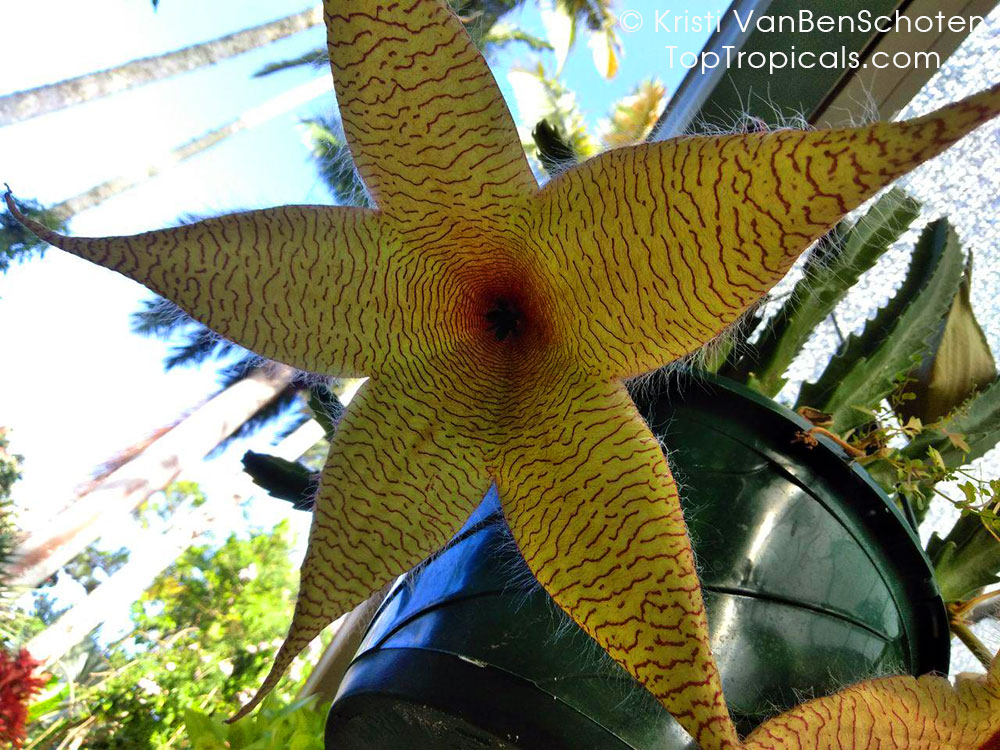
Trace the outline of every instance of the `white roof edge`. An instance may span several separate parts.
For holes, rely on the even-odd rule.
[[[720,66],[703,73],[696,67],[690,70],[668,103],[667,110],[650,138],[654,141],[665,140],[684,133],[708,97],[729,70]],[[734,0],[726,11],[718,32],[714,33],[703,48],[704,52],[717,52],[725,60],[724,47],[728,46],[740,49],[755,29],[750,23],[745,31],[741,30],[733,11],[738,10],[741,18],[748,18],[752,11],[757,17],[767,12],[773,0]]]

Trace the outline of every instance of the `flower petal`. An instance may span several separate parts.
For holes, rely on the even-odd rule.
[[[378,214],[364,209],[311,206],[291,206],[234,214],[179,227],[121,237],[87,238],[62,236],[20,214],[9,192],[5,198],[11,213],[44,241],[136,280],[174,302],[205,325],[257,354],[306,370],[343,376],[371,374],[387,348],[386,322],[383,318],[385,290],[379,275],[385,267],[393,243],[385,239]]]
[[[903,750],[948,748],[952,750],[995,750],[1000,747],[1000,659],[995,659],[989,675],[959,676],[954,687],[943,677],[929,675],[916,678],[907,676],[876,679],[847,688],[833,695],[810,701],[764,723],[747,738],[745,750],[781,750],[792,747],[814,750],[833,750],[874,747]]]
[[[482,461],[459,444],[446,416],[430,405],[410,397],[414,390],[387,377],[367,382],[352,402],[337,428],[322,476],[306,555],[302,565],[300,588],[290,630],[261,689],[230,721],[248,714],[271,690],[297,654],[330,623],[445,544],[478,504],[491,484]]]
[[[804,132],[791,130],[719,137],[689,137],[613,150],[572,169],[542,189],[533,232],[539,248],[547,248],[548,272],[575,302],[578,317],[569,330],[584,330],[597,345],[590,355],[592,367],[621,378],[648,371],[689,353],[718,334],[782,277],[796,257],[843,216],[887,184],[938,153],[1000,111],[1000,85],[922,118],[900,123],[880,123],[864,128]]]
[[[510,412],[522,416],[510,425],[507,444],[498,446],[495,471],[503,510],[515,540],[530,569],[555,602],[658,699],[706,750],[738,746],[710,649],[700,587],[675,484],[656,438],[649,432],[621,384],[594,383],[581,375],[551,388],[529,392]]]
[[[380,208],[396,217],[431,225],[433,213],[475,213],[485,221],[504,222],[504,204],[537,188],[509,112],[487,64],[470,39],[461,22],[443,0],[354,0],[349,3],[336,0],[325,1],[331,63],[345,134],[360,175]]]

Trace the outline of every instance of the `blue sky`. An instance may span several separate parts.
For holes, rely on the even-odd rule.
[[[54,249],[43,257],[13,268],[0,281],[0,318],[4,331],[4,365],[0,373],[0,425],[10,426],[12,448],[25,456],[24,479],[14,488],[26,528],[41,523],[100,462],[198,403],[215,389],[214,368],[184,369],[165,374],[161,364],[168,345],[129,334],[129,315],[148,294],[137,284]],[[132,169],[292,87],[328,73],[304,69],[252,80],[250,74],[268,61],[292,57],[324,43],[324,30],[320,27],[200,71],[0,129],[0,181],[8,181],[18,196],[54,203]],[[44,84],[203,41],[310,7],[301,0],[250,2],[243,0],[163,0],[155,13],[147,0],[43,0],[4,5],[0,27],[0,94]],[[297,124],[301,118],[331,110],[335,104],[332,92],[293,112],[241,134],[144,185],[73,219],[70,232],[83,235],[130,233],[173,224],[183,213],[210,214],[289,203],[325,203],[331,200],[309,161]],[[612,103],[645,78],[658,75],[672,90],[686,71],[667,69],[662,39],[647,27],[622,36],[626,49],[617,78],[607,82],[597,73],[586,45],[580,43],[565,65],[564,81],[575,90],[591,124],[606,115]],[[238,445],[195,475],[209,491],[224,492],[239,469],[238,458],[247,447],[266,448],[270,433]],[[494,69],[508,101],[513,101],[505,75],[511,64],[529,64],[533,57],[521,46],[494,59]],[[726,2],[657,2],[655,8],[703,12]],[[510,19],[537,34],[543,33],[533,5]],[[707,34],[671,35],[671,43],[699,50]],[[618,8],[650,13],[654,6],[650,0],[635,0]]]

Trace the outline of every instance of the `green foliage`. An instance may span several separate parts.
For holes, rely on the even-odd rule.
[[[16,545],[17,530],[14,523],[10,495],[13,484],[21,477],[21,456],[7,452],[8,442],[5,428],[0,428],[0,599],[7,595],[8,568]],[[0,636],[10,629],[10,623],[6,622],[7,605],[0,600]]]
[[[970,395],[992,383],[996,376],[996,364],[983,331],[974,314],[970,300],[972,259],[970,255],[960,287],[946,316],[939,324],[928,351],[920,364],[909,373],[906,393],[913,396],[900,401],[898,412],[903,420],[915,416],[928,423],[946,416],[956,405],[965,401]]]
[[[177,638],[176,647],[186,643],[184,650],[214,652],[229,656],[234,643],[244,644],[244,650],[236,655],[231,674],[218,687],[228,699],[259,680],[259,673],[270,662],[269,642],[285,632],[294,586],[287,522],[281,522],[270,532],[243,540],[232,534],[219,549],[203,546],[188,549],[175,564],[159,576],[134,609],[133,618],[137,629],[135,639],[136,647],[154,646],[166,637]]]
[[[13,485],[21,476],[21,464],[23,459],[20,455],[10,454],[7,450],[9,442],[6,436],[6,428],[0,427],[0,506],[8,502]]]
[[[241,347],[219,336],[196,321],[173,303],[163,298],[155,296],[141,301],[140,309],[132,313],[130,323],[131,331],[136,334],[164,339],[182,339],[183,343],[176,345],[164,362],[165,369],[169,370],[179,366],[200,364],[211,359],[221,360],[235,356],[246,357],[249,353]]]
[[[947,417],[931,425],[900,451],[906,458],[917,459],[934,450],[944,465],[950,468],[957,468],[982,456],[996,445],[1000,437],[1000,380],[995,380],[992,384],[962,404]]]
[[[226,717],[258,686],[271,660],[273,648],[286,632],[295,586],[287,522],[282,523],[269,532],[242,539],[233,534],[219,547],[200,546],[188,550],[154,582],[133,609],[134,633],[109,649],[96,680],[80,685],[64,685],[48,696],[45,713],[36,712],[36,727],[29,748],[51,748],[74,733],[86,738],[85,747],[103,750],[148,750],[168,746],[178,748],[191,747],[184,732],[187,711]],[[286,677],[282,689],[286,695],[294,679]]]
[[[840,433],[851,442],[848,447],[888,493],[897,493],[922,521],[935,494],[981,519],[978,544],[993,545],[990,516],[996,495],[994,483],[977,478],[962,468],[1000,441],[1000,389],[991,385],[970,400],[978,387],[996,378],[992,356],[968,302],[968,272],[963,273],[961,255],[956,235],[943,219],[927,227],[915,248],[908,276],[894,298],[832,359],[818,382],[804,385],[799,397],[799,408],[810,407],[825,420],[821,426]],[[875,248],[894,239],[912,211],[903,199],[895,200],[880,212],[890,222],[860,236],[863,243],[871,242]],[[938,487],[948,482],[961,482],[961,498]],[[768,379],[748,374],[749,384],[761,390]],[[968,349],[970,339],[980,347],[974,368]],[[772,335],[760,351],[778,351]],[[914,388],[914,375],[926,375],[922,389]],[[966,564],[966,556],[951,557],[948,565]],[[852,284],[858,275],[838,267]],[[801,291],[808,298],[831,288],[823,286],[815,292]],[[925,425],[923,417],[948,416]],[[800,346],[804,339],[800,332],[790,338]],[[796,352],[789,350],[783,358],[788,363]],[[946,387],[931,388],[940,380],[948,381]],[[818,320],[820,316],[806,313],[804,320]],[[776,365],[769,373],[772,377],[784,368]],[[978,548],[975,544],[963,543],[963,550]],[[887,398],[891,408],[881,405]],[[933,407],[928,397],[935,395]]]
[[[927,547],[944,597],[954,603],[974,595],[980,587],[996,582],[1000,564],[1000,480],[979,478],[967,465],[1000,443],[1000,383],[989,347],[970,304],[971,257],[964,268],[956,234],[943,219],[926,228],[914,250],[907,278],[892,300],[833,357],[817,382],[803,384],[796,406],[822,431],[838,440],[887,492],[922,520],[935,496],[961,510],[961,519],[943,539],[935,534]],[[848,230],[838,226],[808,263],[805,275],[781,310],[764,327],[736,365],[727,364],[723,372],[772,397],[784,384],[784,372],[818,324],[843,300],[850,289],[912,222],[918,211],[918,205],[896,189],[882,197],[864,219]]]
[[[903,428],[908,442],[901,448],[891,447],[891,430],[881,426],[875,433],[881,448],[866,468],[887,491],[896,491],[912,505],[919,520],[924,517],[935,494],[951,503],[965,514],[973,514],[981,523],[974,529],[967,527],[962,533],[964,554],[949,559],[947,565],[955,567],[969,560],[968,550],[995,545],[1000,549],[1000,526],[995,519],[998,485],[996,480],[985,480],[963,468],[1000,443],[1000,380],[995,380],[993,384],[958,406],[950,405],[948,417],[925,426],[918,417],[910,417]],[[897,393],[892,406],[897,412],[901,411],[895,399],[912,396],[905,382]],[[938,486],[946,482],[958,483],[959,497],[943,490]],[[888,415],[879,414],[880,424],[888,423]],[[1000,556],[994,570],[1000,572]],[[966,538],[971,533],[977,535],[976,539]]]
[[[909,226],[919,213],[919,204],[896,187],[884,195],[851,228],[839,227],[811,253],[807,262],[803,279],[796,285],[784,304],[765,324],[756,343],[750,346],[733,375],[747,380],[750,386],[773,398],[785,384],[784,373],[818,325],[830,315],[865,271],[869,270],[888,248]]]
[[[604,146],[612,148],[640,143],[649,136],[666,104],[665,90],[662,83],[652,79],[640,83],[632,92],[614,104],[607,119],[601,123],[599,140],[591,136],[574,94],[563,86],[556,76],[551,76],[541,64],[531,69],[516,69],[511,76],[521,117],[537,123],[531,133],[531,142],[524,144],[529,155],[537,158],[545,172],[551,177],[595,154]]]
[[[895,386],[923,356],[933,335],[959,289],[964,264],[957,236],[946,220],[942,219],[928,225],[915,247],[908,275],[895,297],[870,320],[860,335],[852,335],[843,350],[833,357],[817,381],[803,386],[796,406],[809,406],[832,415],[832,430],[842,432],[863,424],[869,416],[855,407],[875,404],[890,394]]]
[[[28,230],[4,208],[0,212],[0,273],[5,273],[13,262],[22,262],[37,252],[40,256],[48,245]],[[32,200],[18,199],[19,207],[26,216],[39,222],[49,228],[59,232],[65,231],[66,218]]]
[[[997,537],[1000,527],[995,514],[985,517],[979,513],[965,513],[943,539],[934,533],[926,549],[935,567],[935,577],[945,600],[951,602],[962,601],[974,595],[983,587],[1000,581],[997,573],[1000,569],[1000,542]],[[994,480],[991,492],[995,500],[1000,493],[1000,481]],[[969,494],[975,494],[970,487]],[[991,528],[997,530],[991,534]]]
[[[96,543],[91,543],[86,549],[71,560],[63,569],[68,575],[81,584],[88,593],[96,589],[100,582],[114,573],[127,563],[129,556],[129,552],[126,548],[110,551],[100,549]],[[39,592],[46,592],[43,587]],[[54,581],[55,576],[49,579]]]
[[[898,412],[898,400],[905,395],[906,380],[902,382],[890,401],[890,406],[874,410],[862,410],[872,419],[866,430],[851,436],[851,448],[863,451],[860,461],[887,492],[895,492],[912,507],[918,522],[922,521],[935,495],[949,502],[964,513],[973,513],[985,522],[992,517],[993,507],[997,501],[995,482],[983,480],[963,467],[994,445],[1000,437],[1000,424],[979,433],[982,443],[977,446],[981,452],[974,455],[963,433],[954,432],[954,424],[940,422],[924,425],[918,417],[911,417],[903,423],[895,421],[893,411]],[[938,485],[958,482],[961,496],[945,491]],[[952,414],[956,421],[963,412],[960,408]],[[985,523],[985,530],[989,531],[991,524]]]
[[[193,750],[323,750],[323,735],[328,705],[317,704],[315,698],[308,698],[283,705],[281,701],[269,695],[258,711],[235,724],[227,724],[202,712],[190,709],[185,712],[185,727]]]
[[[208,501],[197,482],[181,480],[172,483],[161,493],[155,493],[138,507],[134,513],[144,528],[149,528],[152,521],[168,522],[181,507],[193,508],[200,507]]]
[[[545,121],[550,129],[558,133],[560,138],[578,159],[586,159],[600,151],[600,143],[588,132],[587,125],[574,93],[564,86],[555,75],[551,74],[539,63],[532,67],[511,69],[508,78],[513,87],[519,113],[523,121],[539,123]],[[524,147],[529,156],[541,159],[536,143],[522,138]]]
[[[648,79],[638,84],[629,95],[616,102],[607,120],[602,123],[600,137],[604,145],[609,148],[629,146],[643,141],[650,135],[664,110],[667,100],[665,86],[657,79]]]
[[[561,8],[578,22],[582,21],[590,31],[599,32],[614,24],[614,18],[610,10],[610,4],[604,0],[557,0],[556,5]]]
[[[523,43],[531,50],[537,52],[552,51],[553,47],[550,43],[509,24],[502,22],[497,22],[481,37],[482,47],[485,54],[504,48],[513,43]]]

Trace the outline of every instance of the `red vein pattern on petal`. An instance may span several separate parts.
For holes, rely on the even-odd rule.
[[[509,444],[497,446],[493,459],[502,506],[515,540],[530,569],[552,598],[627,671],[642,683],[705,748],[739,747],[711,654],[702,597],[676,487],[658,442],[639,416],[623,387],[578,376],[566,378],[557,389],[525,393],[512,409]]]
[[[304,370],[345,376],[369,374],[377,369],[391,343],[391,321],[386,313],[392,301],[373,291],[394,265],[403,263],[397,242],[376,212],[363,209],[322,206],[287,206],[234,214],[132,236],[94,238],[62,236],[24,217],[9,194],[6,201],[12,213],[39,237],[57,247],[127,276],[166,298],[221,335],[258,354]]]
[[[381,210],[398,219],[433,225],[432,214],[475,211],[480,222],[504,223],[495,213],[535,192],[536,186],[511,117],[492,74],[461,23],[447,5],[436,0],[401,0],[389,3],[366,0],[343,3],[326,0],[326,15],[331,62],[344,128],[358,171]]]
[[[491,485],[483,462],[471,452],[460,450],[448,418],[436,405],[413,398],[414,389],[387,377],[367,382],[352,402],[336,430],[332,448],[321,477],[293,621],[271,671],[255,697],[232,720],[247,714],[271,689],[297,654],[332,621],[369,597],[374,592],[443,546],[461,526]]]
[[[994,662],[990,675],[958,676],[955,687],[944,677],[928,675],[917,678],[906,676],[877,679],[851,686],[833,695],[810,701],[760,725],[746,740],[745,750],[784,750],[789,747],[807,750],[858,750],[875,747],[893,750],[998,750],[1000,743],[1000,658]]]
[[[576,303],[573,329],[585,331],[592,348],[583,354],[595,370],[618,378],[639,375],[685,355],[720,333],[784,275],[793,261],[840,218],[890,182],[941,152],[963,135],[1000,112],[1000,86],[920,118],[902,123],[878,123],[864,128],[820,131],[782,131],[718,137],[688,137],[609,151],[560,176],[542,190],[532,214],[530,238],[552,284]]]

